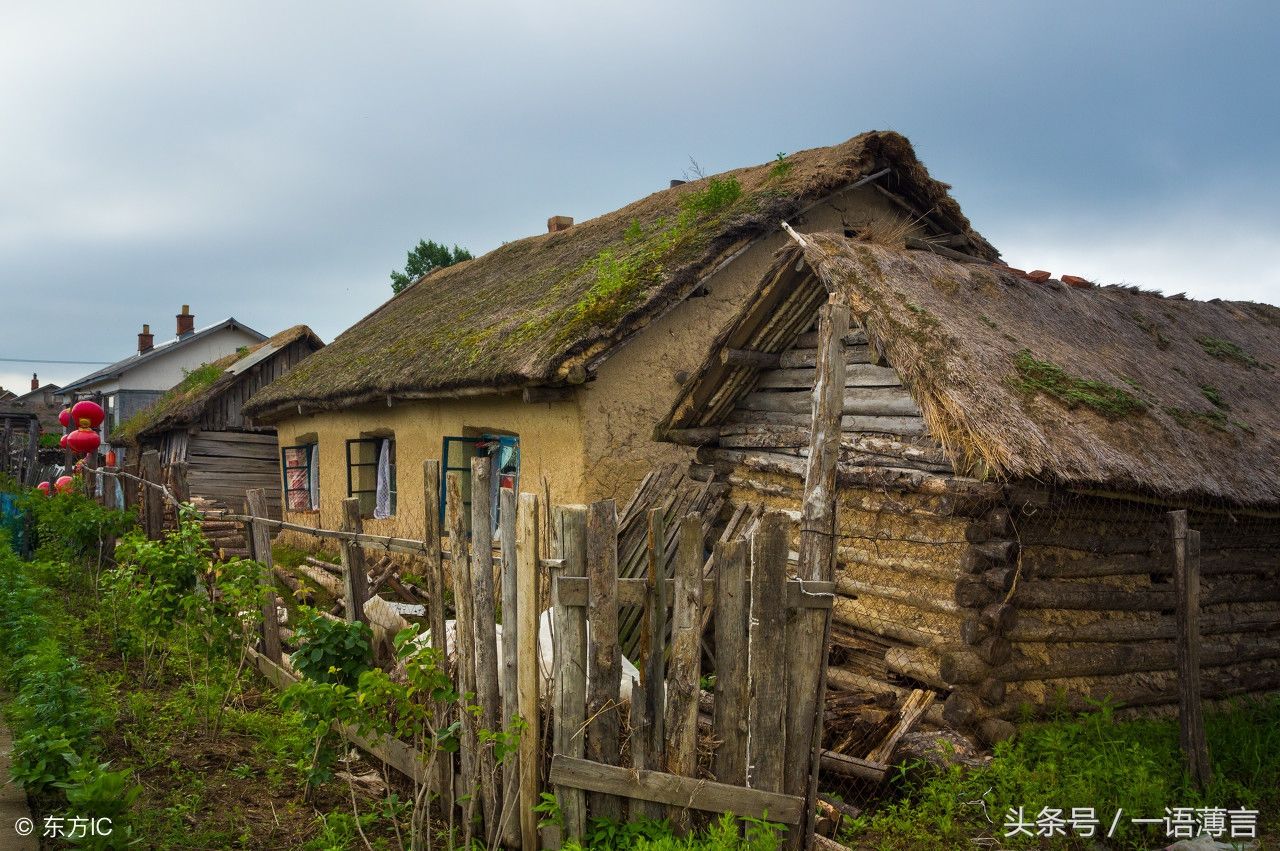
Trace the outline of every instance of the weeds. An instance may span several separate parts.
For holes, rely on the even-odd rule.
[[[1070,375],[1058,365],[1051,362],[1036,360],[1028,349],[1023,349],[1015,356],[1014,363],[1017,376],[1012,381],[1016,388],[1029,395],[1043,394],[1053,397],[1070,408],[1086,407],[1111,420],[1144,413],[1149,407],[1147,402],[1127,391],[1100,381],[1078,378]]]

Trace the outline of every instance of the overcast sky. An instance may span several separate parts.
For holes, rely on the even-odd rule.
[[[190,303],[200,326],[231,315],[267,334],[303,321],[328,341],[390,295],[388,275],[419,237],[460,244],[478,253],[543,230],[552,213],[588,219],[663,187],[695,158],[707,173],[769,160],[779,152],[837,143],[866,129],[898,129],[1011,265],[1211,297],[1280,301],[1280,10],[1276,2],[937,3],[593,2],[482,3],[219,0],[215,3],[2,1],[0,18],[0,357],[111,361],[131,353],[143,322],[167,340],[180,304]],[[0,386],[25,388],[34,368],[44,381],[64,383],[95,367],[0,362]]]

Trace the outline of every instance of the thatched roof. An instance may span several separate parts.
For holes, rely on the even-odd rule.
[[[921,405],[931,431],[959,463],[981,460],[995,477],[1044,479],[1073,484],[1099,484],[1169,496],[1207,498],[1245,505],[1280,504],[1280,308],[1259,303],[1166,297],[1128,287],[1071,287],[1055,280],[1036,284],[995,264],[963,264],[923,251],[896,250],[832,234],[805,235],[804,257],[830,290],[843,294]]]
[[[111,432],[111,440],[121,442],[132,443],[145,436],[196,423],[209,403],[233,385],[239,378],[239,374],[228,370],[256,355],[268,357],[301,340],[306,340],[316,349],[323,349],[324,343],[308,326],[300,324],[289,328],[259,343],[242,348],[231,354],[189,372],[180,383],[167,391],[153,404],[142,410]]]
[[[479,258],[436,271],[382,305],[288,375],[256,394],[246,409],[260,419],[289,411],[334,408],[386,399],[494,391],[582,378],[582,370],[695,289],[701,277],[760,235],[774,232],[779,221],[864,177],[889,168],[881,180],[898,195],[955,234],[968,252],[993,259],[998,252],[974,232],[943,184],[931,179],[904,137],[892,132],[871,132],[835,146],[794,153],[780,162],[742,169],[657,192],[622,209],[558,232],[511,242]]]

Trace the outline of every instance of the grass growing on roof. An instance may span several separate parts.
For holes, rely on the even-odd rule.
[[[557,341],[563,343],[577,338],[589,327],[611,327],[641,304],[648,289],[660,280],[666,271],[666,264],[678,251],[699,246],[709,226],[720,223],[743,195],[742,186],[734,176],[709,178],[707,186],[681,199],[679,212],[673,219],[661,218],[648,230],[637,220],[632,220],[623,233],[623,246],[603,249],[569,276],[573,278],[584,272],[592,276],[592,283],[577,301],[545,317],[532,318],[515,332],[516,338],[535,338],[546,327],[558,327]]]
[[[1016,374],[1013,385],[1029,396],[1040,394],[1051,396],[1071,408],[1086,407],[1111,420],[1144,413],[1149,408],[1148,403],[1133,394],[1104,382],[1071,376],[1060,366],[1049,361],[1038,361],[1028,349],[1022,349],[1014,358]]]
[[[1236,343],[1223,339],[1210,336],[1202,336],[1196,340],[1207,354],[1220,360],[1236,363],[1247,368],[1257,368],[1263,366],[1260,362]]]
[[[181,382],[163,394],[154,404],[135,413],[113,431],[113,436],[129,440],[133,439],[138,433],[173,409],[212,386],[224,373],[228,365],[225,358],[215,362],[202,365],[191,370],[184,370],[184,377]],[[242,347],[232,361],[237,360],[247,354],[247,348]]]

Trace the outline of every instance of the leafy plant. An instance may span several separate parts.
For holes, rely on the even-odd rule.
[[[325,617],[311,607],[300,606],[296,634],[300,647],[291,657],[294,667],[307,678],[320,683],[338,683],[348,686],[354,686],[361,673],[369,669],[371,658],[371,630],[361,621],[348,622]]]

